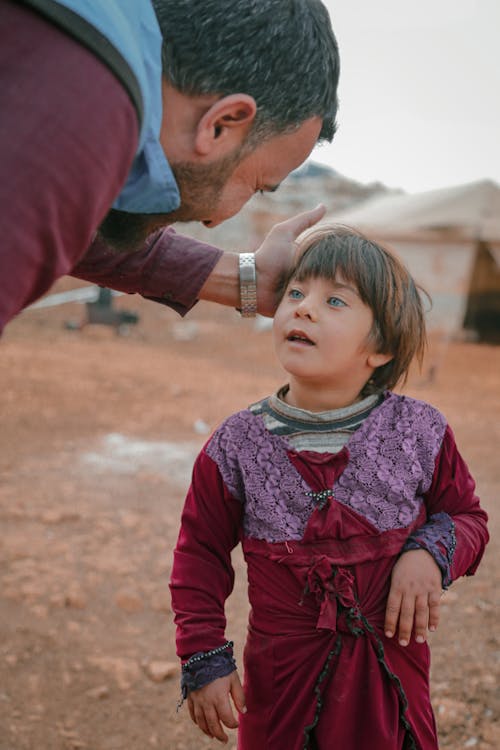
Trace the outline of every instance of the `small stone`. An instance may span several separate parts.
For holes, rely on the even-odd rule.
[[[19,588],[22,594],[25,599],[32,599],[36,598],[40,596],[44,593],[43,588],[36,582],[32,581],[28,581],[20,586]]]
[[[134,592],[129,590],[123,589],[116,594],[115,598],[115,602],[118,607],[124,611],[131,614],[142,611],[144,607],[142,599]]]
[[[119,688],[124,691],[130,689],[133,684],[140,678],[140,668],[136,661],[130,658],[98,656],[89,658],[89,663],[99,668],[104,672],[114,678]]]
[[[475,737],[471,737],[464,743],[464,747],[466,747],[467,748],[476,746],[478,743],[478,739]]]
[[[147,676],[154,682],[162,682],[179,674],[180,670],[179,663],[159,660],[155,660],[145,664],[144,666]]]
[[[66,522],[72,522],[80,520],[80,515],[75,512],[65,511],[61,511],[54,509],[45,511],[42,515],[41,519],[44,524],[50,525],[54,525]]]
[[[105,685],[101,685],[90,689],[86,691],[85,695],[90,698],[93,699],[101,700],[109,697],[110,693],[109,688]]]
[[[202,435],[206,435],[210,433],[210,427],[205,421],[201,419],[197,419],[193,424],[193,429],[196,434]]]
[[[128,529],[132,530],[137,528],[141,524],[142,520],[141,516],[136,513],[128,511],[123,511],[121,514],[121,521],[123,526]]]
[[[31,607],[30,611],[36,616],[42,619],[46,618],[48,614],[48,610],[47,606],[39,604],[32,607]]]
[[[64,601],[64,605],[69,608],[81,609],[85,609],[87,605],[87,600],[85,594],[77,587],[73,587],[65,594]]]
[[[62,676],[62,680],[63,684],[67,687],[71,684],[72,680],[71,676],[68,671],[63,671]]]

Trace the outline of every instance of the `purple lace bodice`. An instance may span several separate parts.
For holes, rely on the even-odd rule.
[[[421,507],[422,495],[430,488],[436,459],[446,428],[445,418],[435,409],[426,403],[390,393],[379,406],[375,408],[351,437],[347,445],[349,460],[344,472],[337,479],[333,488],[334,498],[368,520],[379,531],[406,527],[417,517]],[[233,496],[244,504],[244,531],[247,536],[273,542],[301,539],[314,506],[314,500],[309,493],[311,489],[290,461],[288,455],[290,447],[285,437],[273,434],[267,430],[261,417],[245,409],[228,418],[214,434],[206,449],[207,453],[217,464],[224,482]]]

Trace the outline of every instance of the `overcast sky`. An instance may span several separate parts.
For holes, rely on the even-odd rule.
[[[348,176],[364,182],[379,180],[392,187],[400,187],[411,192],[457,184],[488,177],[500,182],[500,0],[342,0],[326,0],[340,49],[341,63],[339,130],[332,144],[316,148],[311,158],[328,164]]]

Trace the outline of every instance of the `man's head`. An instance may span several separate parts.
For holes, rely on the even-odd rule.
[[[101,233],[108,242],[122,249],[132,249],[157,227],[180,221],[200,221],[210,228],[236,214],[257,191],[273,191],[290,172],[302,164],[318,141],[332,140],[336,127],[339,62],[338,50],[326,9],[320,0],[234,0],[229,3],[218,0],[152,0],[163,37],[163,114],[160,141],[177,182],[181,198],[180,208],[168,214],[144,215],[111,211],[101,226]]]
[[[244,94],[255,100],[256,108],[248,138],[253,146],[274,135],[295,130],[300,124],[313,117],[320,117],[322,124],[319,140],[332,141],[337,110],[337,90],[340,64],[337,45],[326,8],[319,0],[211,0],[152,0],[163,37],[162,61],[165,80],[179,92],[187,96],[216,95],[221,98],[235,94]]]

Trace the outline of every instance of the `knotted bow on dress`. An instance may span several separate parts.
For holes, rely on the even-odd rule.
[[[360,613],[354,590],[354,576],[347,568],[334,566],[329,558],[325,555],[320,555],[311,566],[307,573],[306,593],[313,594],[320,608],[316,627],[328,629],[335,631],[339,629],[350,632],[345,623],[345,610],[347,610],[352,618]],[[338,622],[338,604],[341,605],[342,623]]]

